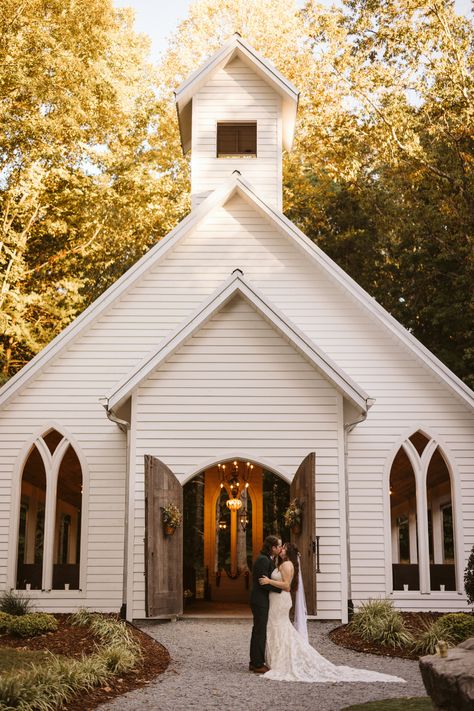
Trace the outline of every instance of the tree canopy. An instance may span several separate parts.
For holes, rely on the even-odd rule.
[[[0,176],[2,298],[2,356],[4,377],[9,377],[188,212],[189,167],[181,152],[172,89],[237,30],[301,90],[295,147],[284,159],[284,209],[287,216],[465,381],[474,384],[472,336],[473,138],[472,22],[456,14],[452,0],[346,0],[342,8],[326,8],[311,0],[301,7],[291,0],[201,0],[191,5],[187,17],[178,27],[158,68],[148,65],[146,40],[134,32],[131,12],[115,10],[110,0],[4,0],[0,10],[0,122],[2,141]]]

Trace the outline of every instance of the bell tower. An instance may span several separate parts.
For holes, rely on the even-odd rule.
[[[278,210],[282,210],[282,149],[290,150],[293,140],[298,100],[298,92],[294,85],[282,76],[270,62],[262,57],[236,33],[229,41],[181,84],[175,94],[183,152],[191,152],[191,188],[193,209],[237,170],[267,204]]]

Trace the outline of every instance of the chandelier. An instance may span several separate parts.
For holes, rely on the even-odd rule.
[[[241,497],[242,491],[248,489],[249,485],[249,477],[254,465],[247,461],[241,472],[240,470],[240,462],[236,461],[220,464],[217,465],[221,480],[220,486],[222,490],[225,486],[228,488],[230,495],[226,503],[227,508],[231,511],[239,511],[242,506],[242,501]]]

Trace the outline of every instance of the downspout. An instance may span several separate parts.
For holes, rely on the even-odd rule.
[[[125,509],[124,532],[124,552],[123,556],[124,566],[123,580],[122,599],[122,603],[120,611],[120,619],[126,619],[127,609],[127,590],[128,568],[127,544],[128,540],[128,520],[129,486],[128,477],[130,469],[130,422],[119,418],[108,408],[108,398],[104,397],[99,399],[100,404],[104,407],[108,419],[119,427],[121,431],[126,433],[126,468],[127,478],[125,490]]]
[[[366,420],[368,415],[368,410],[372,407],[375,402],[375,398],[366,398],[366,409],[358,419],[344,425],[344,460],[345,482],[345,501],[346,523],[346,547],[347,565],[348,615],[350,621],[353,615],[354,607],[352,597],[351,564],[350,539],[349,504],[348,469],[347,463],[348,459],[348,435],[354,430],[356,426],[360,424]]]
[[[130,422],[119,418],[109,409],[108,404],[109,400],[105,397],[101,397],[103,398],[99,398],[99,402],[104,408],[106,412],[107,418],[114,423],[118,425],[118,426],[123,432],[127,432],[130,428]]]

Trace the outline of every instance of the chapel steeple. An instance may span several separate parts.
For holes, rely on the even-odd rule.
[[[227,43],[186,79],[176,91],[175,95],[183,152],[191,151],[191,188],[193,208],[238,170],[266,203],[280,210],[282,206],[282,149],[290,150],[293,140],[298,100],[298,92],[294,85],[282,76],[270,62],[260,55],[236,33]]]

